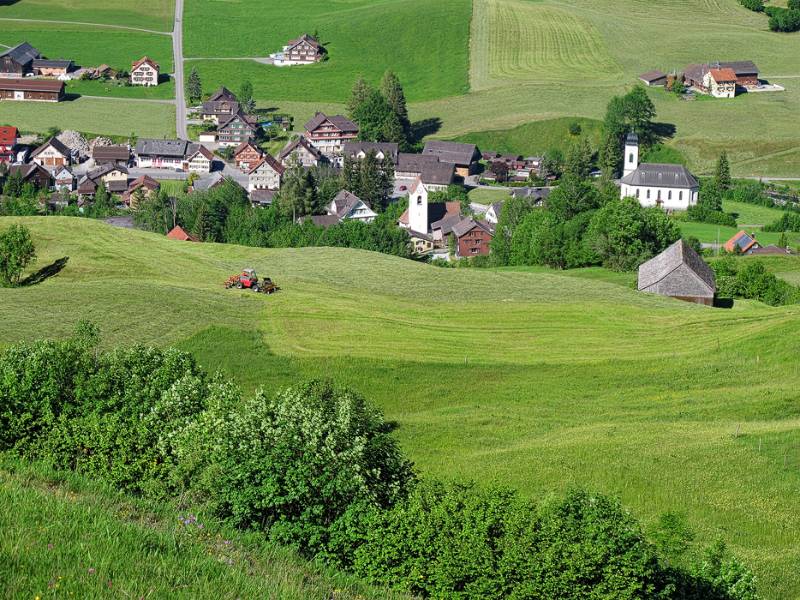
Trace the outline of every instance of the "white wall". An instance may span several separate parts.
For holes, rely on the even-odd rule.
[[[686,210],[697,203],[698,197],[698,191],[690,188],[663,188],[640,186],[633,186],[622,184],[621,189],[621,198],[630,197],[636,198],[642,207],[649,207],[656,206],[659,197],[661,201],[661,205],[664,210]]]

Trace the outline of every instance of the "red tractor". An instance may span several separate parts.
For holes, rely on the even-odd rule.
[[[270,278],[259,279],[254,269],[244,269],[242,273],[229,277],[224,284],[226,289],[236,288],[239,289],[249,289],[257,293],[261,293],[272,294],[280,289],[274,284]]]

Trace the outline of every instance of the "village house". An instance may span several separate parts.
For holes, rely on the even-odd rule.
[[[649,87],[664,86],[667,84],[667,75],[659,70],[654,70],[643,74],[639,76],[639,80]]]
[[[327,209],[328,214],[335,215],[342,221],[350,219],[365,222],[372,222],[378,215],[363,201],[355,195],[345,190],[341,190],[334,198]]]
[[[712,69],[720,70],[729,69],[732,71],[736,86],[745,89],[759,87],[759,68],[751,61],[734,61],[732,62],[718,62],[702,64],[692,64],[687,66],[684,70],[684,77],[687,85],[695,88],[704,93],[710,93],[707,76]],[[730,73],[726,72],[725,77],[730,77]]]
[[[401,152],[398,155],[395,167],[395,180],[406,179],[415,179],[421,176],[424,170],[432,165],[438,164],[440,159],[436,156]]]
[[[393,164],[397,164],[399,150],[397,143],[377,142],[350,141],[344,144],[343,155],[353,160],[363,160],[369,152],[373,152],[375,157],[378,162],[384,162],[387,158],[391,160]]]
[[[18,130],[16,127],[8,126],[0,126],[0,163],[9,163],[14,162],[15,156],[15,148],[18,142]]]
[[[17,175],[21,176],[23,183],[32,183],[37,189],[48,190],[51,188],[52,178],[49,171],[35,163],[29,163],[25,164],[13,164],[8,167],[8,176]]]
[[[624,174],[620,182],[621,198],[630,197],[636,198],[643,207],[657,206],[667,211],[683,211],[698,203],[699,189],[699,182],[683,165],[671,164],[645,163],[638,164],[639,147],[637,134],[630,133],[626,138],[624,156]]]
[[[716,290],[714,272],[703,260],[682,238],[674,243],[660,254],[641,265],[638,271],[638,291],[673,297],[685,301],[712,306]]]
[[[76,179],[73,173],[65,166],[61,166],[56,168],[52,175],[54,182],[54,190],[61,191],[71,192],[75,190]]]
[[[256,189],[249,193],[249,198],[253,207],[258,208],[268,207],[273,203],[276,192],[275,190]]]
[[[255,138],[258,130],[257,118],[247,116],[240,112],[223,119],[221,119],[217,130],[218,143],[222,146],[227,147],[235,147],[240,145],[241,143],[249,141]]]
[[[736,95],[737,84],[736,83],[736,76],[733,70],[728,68],[717,69],[713,68],[708,71],[704,77],[704,87],[711,96],[718,98],[734,98]]]
[[[244,141],[236,148],[233,154],[233,158],[236,165],[241,171],[247,173],[253,165],[260,161],[263,156],[263,151],[250,141]]]
[[[494,233],[490,225],[482,221],[476,221],[470,218],[462,220],[454,225],[452,229],[452,234],[456,240],[456,257],[465,258],[482,255],[488,255],[490,252],[490,246]]]
[[[155,86],[159,85],[159,72],[160,68],[158,64],[146,56],[131,64],[130,79],[132,85]]]
[[[65,87],[63,81],[53,80],[31,79],[6,79],[0,78],[0,101],[6,100],[23,101],[54,102],[60,102],[64,97],[64,93]]]
[[[223,86],[209,97],[209,99],[202,104],[201,115],[203,120],[219,124],[220,120],[225,120],[239,112],[240,106],[237,97],[229,90]]]
[[[484,216],[485,221],[492,225],[497,225],[502,211],[503,202],[495,202],[489,206]]]
[[[260,189],[275,190],[280,189],[281,181],[285,168],[282,164],[269,154],[265,154],[261,160],[252,167],[248,173],[248,192]]]
[[[136,208],[137,200],[140,195],[143,199],[149,199],[160,192],[160,183],[147,175],[143,175],[133,180],[128,185],[126,190],[121,197],[122,201],[131,208]],[[138,189],[142,192],[137,193]]]
[[[282,51],[271,55],[273,62],[276,66],[287,66],[312,64],[322,60],[325,53],[325,49],[314,36],[305,33],[298,38],[290,41],[283,47]]]
[[[100,185],[104,185],[107,190],[111,193],[120,194],[124,193],[128,187],[128,172],[127,168],[117,165],[109,163],[109,164],[99,166],[89,171],[78,183],[77,193],[82,197],[90,197],[95,195]]]
[[[737,233],[724,244],[724,250],[729,253],[752,254],[754,250],[757,250],[761,247],[754,235],[749,234],[743,230]]]
[[[438,157],[439,161],[445,163],[451,163],[455,165],[456,174],[461,177],[467,177],[475,172],[481,157],[480,151],[474,144],[470,144],[442,141],[430,141],[425,144],[422,154],[432,156]]]
[[[206,174],[211,172],[213,161],[213,153],[204,146],[199,144],[190,144],[188,151],[188,173]]]
[[[551,192],[553,188],[545,187],[521,187],[517,188],[513,188],[509,191],[509,195],[518,199],[527,199],[535,206],[542,206],[544,202]]]
[[[209,169],[211,158],[199,148],[203,148],[207,151],[202,145],[179,139],[175,140],[147,139],[138,139],[135,150],[135,163],[137,168],[152,168],[169,169],[189,172],[193,168],[204,169],[198,172],[208,173],[205,169],[207,160]],[[191,163],[194,158],[195,164],[191,166]],[[198,153],[203,156],[199,158]]]
[[[283,148],[278,157],[282,164],[289,166],[292,164],[298,164],[304,167],[309,168],[319,165],[326,161],[325,156],[310,142],[304,136],[300,136],[292,141]]]
[[[95,145],[92,149],[91,157],[96,165],[112,163],[127,167],[130,162],[130,148],[126,145],[111,145],[105,146],[99,145]]]
[[[328,116],[318,111],[315,116],[305,124],[305,137],[325,156],[332,159],[340,157],[343,151],[345,143],[355,140],[358,135],[358,125],[341,115]]]
[[[33,151],[28,159],[33,162],[46,168],[52,168],[64,166],[71,164],[72,151],[56,138],[52,137]]]
[[[42,57],[38,50],[26,42],[23,42],[0,53],[0,77],[19,78],[33,72],[33,61]]]
[[[51,77],[63,79],[67,79],[74,66],[72,60],[59,60],[35,59],[32,63],[33,72],[42,77]]]

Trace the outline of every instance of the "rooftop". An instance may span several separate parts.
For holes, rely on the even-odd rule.
[[[715,288],[715,279],[713,271],[703,260],[682,238],[674,243],[657,256],[640,265],[638,275],[638,289],[642,290],[651,287],[660,282],[681,266],[685,265],[694,272],[713,295]],[[679,288],[673,295],[680,295]]]
[[[682,165],[673,164],[643,163],[634,171],[621,179],[621,183],[634,186],[675,188],[695,188],[699,186],[697,179]]]

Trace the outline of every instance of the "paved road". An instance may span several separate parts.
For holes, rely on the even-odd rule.
[[[13,18],[0,18],[0,21],[25,22],[30,23],[46,23],[72,25],[81,25],[102,28],[109,28],[127,30],[162,35],[171,35],[170,32],[161,31],[118,25],[112,25],[97,23],[71,21],[55,20],[29,19]]]
[[[185,93],[184,74],[184,62],[182,44],[182,21],[184,0],[175,0],[175,14],[173,32],[172,34],[173,44],[174,66],[175,70],[174,75],[176,94],[175,102],[176,104],[176,132],[178,138],[188,139]]]

